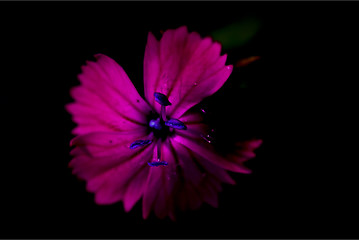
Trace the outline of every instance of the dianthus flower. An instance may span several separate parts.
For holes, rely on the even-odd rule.
[[[69,145],[76,147],[70,152],[73,158],[70,164],[74,174],[87,182],[86,189],[95,194],[95,203],[100,204],[112,204],[122,200],[126,213],[142,198],[143,218],[147,218],[152,210],[160,218],[168,216],[175,220],[175,209],[197,209],[204,201],[217,208],[218,204],[218,194],[222,183],[236,184],[226,170],[242,173],[251,173],[242,163],[256,155],[252,152],[261,144],[261,140],[254,140],[238,143],[235,153],[224,156],[216,152],[211,143],[208,126],[204,124],[201,113],[191,111],[192,107],[221,88],[231,74],[233,67],[225,64],[227,55],[220,56],[221,45],[210,38],[201,38],[197,32],[188,33],[186,26],[164,32],[161,40],[157,41],[153,34],[149,33],[144,58],[144,78],[145,100],[141,97],[124,71],[113,59],[101,54],[95,55],[96,61],[88,61],[78,76],[81,85],[71,89],[71,95],[75,101],[66,106],[77,126],[73,131],[76,136]]]

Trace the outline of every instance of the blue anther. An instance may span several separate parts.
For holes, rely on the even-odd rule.
[[[153,162],[148,162],[148,165],[152,167],[165,166],[169,165],[168,164],[168,162],[164,161],[156,161],[158,162],[155,161]]]
[[[165,124],[166,126],[181,130],[186,130],[187,128],[185,124],[179,120],[177,119],[171,119],[165,122]]]
[[[150,127],[155,129],[160,130],[162,129],[162,126],[160,122],[160,119],[159,118],[155,120],[153,119],[154,120],[150,120],[149,125]]]
[[[154,95],[156,101],[163,106],[167,106],[172,105],[169,101],[167,97],[163,94],[158,92],[155,92]]]
[[[130,145],[130,149],[134,149],[139,147],[147,145],[153,142],[150,140],[137,140],[135,141]]]

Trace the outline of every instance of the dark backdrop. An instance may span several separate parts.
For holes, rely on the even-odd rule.
[[[49,2],[0,2],[1,46],[1,102],[2,140],[0,205],[2,222],[0,236],[8,238],[358,238],[357,156],[348,153],[355,148],[355,128],[350,126],[357,110],[355,89],[349,83],[358,79],[350,70],[357,67],[357,33],[359,3],[353,2]],[[254,172],[250,175],[232,174],[237,182],[236,186],[225,186],[219,197],[219,209],[203,205],[199,210],[180,213],[177,221],[159,220],[152,215],[148,220],[142,220],[140,203],[129,213],[124,213],[122,203],[109,206],[94,205],[93,195],[85,191],[85,183],[78,180],[67,166],[70,160],[69,151],[70,131],[75,126],[64,109],[65,104],[72,101],[68,93],[69,88],[78,84],[76,77],[83,63],[97,53],[103,53],[115,59],[125,70],[142,95],[142,62],[148,31],[160,37],[160,30],[187,25],[190,31],[196,31],[204,36],[246,16],[254,16],[262,22],[261,27],[253,40],[238,48],[221,51],[228,54],[228,63],[233,64],[241,58],[256,55],[261,56],[260,60],[241,70],[236,69],[222,89],[204,103],[213,114],[211,119],[230,138],[234,134],[262,138],[265,143],[256,151],[258,156],[247,164]]]

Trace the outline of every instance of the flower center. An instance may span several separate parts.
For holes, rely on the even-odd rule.
[[[187,129],[186,125],[178,119],[171,119],[167,120],[166,113],[166,106],[172,105],[164,94],[155,91],[154,95],[155,99],[161,106],[161,111],[158,117],[150,120],[148,125],[153,133],[155,138],[158,139],[157,144],[157,161],[149,162],[148,163],[149,166],[154,167],[161,166],[165,166],[169,164],[161,159],[161,142],[166,140],[165,139],[174,133],[174,129],[183,130]],[[137,140],[131,144],[130,148],[133,149],[150,144],[154,141],[151,140]]]

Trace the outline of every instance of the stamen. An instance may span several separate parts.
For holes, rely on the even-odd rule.
[[[148,161],[148,165],[152,167],[163,166],[167,166],[168,164],[169,163],[165,161],[161,161],[161,141],[160,139],[157,143],[157,161],[149,162]]]
[[[202,134],[200,135],[206,142],[211,143],[212,143],[214,139],[213,138],[213,137],[209,135],[204,135]]]
[[[160,118],[159,118],[155,120],[154,119],[149,122],[149,125],[150,127],[155,129],[160,130],[162,129],[162,124],[161,126]]]
[[[167,97],[163,94],[158,92],[155,92],[154,95],[156,101],[163,106],[167,106],[172,105],[169,101]]]
[[[161,140],[158,140],[157,145],[157,161],[160,162],[161,160]]]
[[[161,108],[161,116],[160,114],[161,120],[166,121],[167,121],[166,114],[166,110],[165,109],[166,107],[162,105]]]
[[[148,162],[148,165],[152,167],[157,167],[163,165],[161,166],[166,166],[169,164],[165,161],[162,161],[158,162]]]
[[[152,143],[152,141],[150,140],[138,140],[134,141],[130,146],[130,149],[133,149],[147,145]]]
[[[177,119],[171,119],[167,121],[166,120],[165,125],[176,129],[182,130],[186,130],[187,128],[185,124],[179,120]]]

